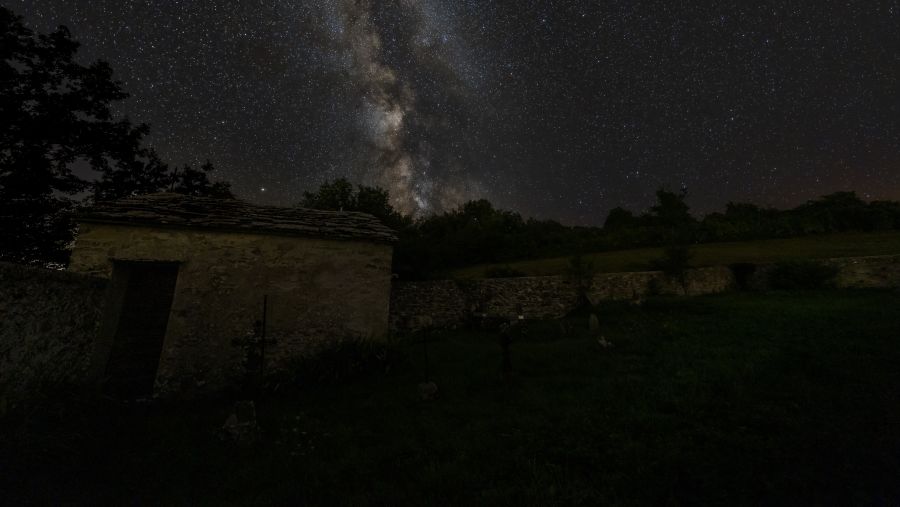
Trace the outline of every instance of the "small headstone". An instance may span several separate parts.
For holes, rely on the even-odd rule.
[[[418,385],[420,400],[423,401],[434,401],[437,397],[439,392],[438,387],[434,382],[428,381],[430,382],[423,382]]]
[[[409,324],[410,328],[414,331],[425,330],[432,328],[434,323],[432,317],[428,315],[416,315],[411,318]]]
[[[221,431],[223,439],[229,440],[242,445],[251,444],[257,441],[259,437],[259,430],[256,417],[255,406],[254,401],[236,401],[233,411],[226,420]]]
[[[591,313],[588,320],[588,325],[589,331],[592,336],[599,334],[600,329],[599,320],[595,313]]]

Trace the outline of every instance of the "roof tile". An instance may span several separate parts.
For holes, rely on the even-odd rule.
[[[211,229],[339,239],[367,240],[377,242],[392,243],[397,240],[395,233],[372,215],[356,212],[315,210],[306,208],[257,205],[238,200],[188,196],[174,193],[158,193],[132,197],[116,201],[99,203],[78,213],[77,219],[82,222],[119,223],[139,225],[164,226],[197,229]]]

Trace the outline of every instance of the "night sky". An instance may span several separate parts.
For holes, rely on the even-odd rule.
[[[240,197],[263,203],[293,204],[324,180],[340,177],[389,188],[399,209],[420,214],[450,208],[467,199],[485,197],[501,208],[572,224],[601,224],[612,207],[646,210],[657,187],[687,188],[690,206],[699,213],[721,209],[730,199],[786,208],[836,190],[856,190],[865,199],[900,199],[900,0],[811,1],[807,2],[560,1],[371,0],[247,1],[16,0],[3,2],[41,32],[65,23],[82,46],[83,61],[105,58],[132,97],[119,105],[120,112],[151,126],[150,142],[170,164],[212,160]]]

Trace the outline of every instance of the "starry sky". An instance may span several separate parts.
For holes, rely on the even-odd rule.
[[[293,204],[325,180],[340,177],[389,189],[396,208],[418,215],[449,209],[468,199],[487,198],[499,207],[570,224],[598,225],[616,205],[640,212],[652,204],[656,188],[685,189],[694,212],[721,210],[731,200],[786,208],[837,190],[855,190],[865,199],[900,199],[900,0],[745,1],[381,0],[144,0],[11,0],[3,3],[24,17],[30,28],[46,32],[63,23],[82,44],[82,60],[107,59],[131,98],[118,105],[119,112],[153,128],[148,140],[169,163],[193,163],[210,158],[240,197],[260,203]]]

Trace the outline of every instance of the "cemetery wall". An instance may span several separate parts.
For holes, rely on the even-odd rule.
[[[577,292],[573,281],[562,276],[465,280],[446,280],[411,282],[395,282],[392,288],[390,324],[393,331],[412,331],[426,327],[453,328],[463,326],[471,316],[483,314],[499,317],[515,316],[519,307],[527,319],[558,318],[573,310],[577,303]],[[689,269],[683,283],[658,271],[598,274],[594,277],[588,295],[592,302],[607,300],[639,300],[653,294],[666,295],[699,295],[717,293],[738,288],[734,271],[727,266]],[[839,288],[900,288],[900,255],[827,259],[820,262],[836,266],[839,270],[834,284]],[[747,288],[754,290],[769,290],[769,265],[758,265],[748,277]]]
[[[900,255],[894,256],[882,256],[839,258],[831,259],[826,262],[839,268],[836,280],[837,287],[842,288],[893,288],[900,287]]]
[[[559,318],[573,310],[578,302],[577,282],[565,276],[546,276],[448,281],[396,282],[392,290],[391,325],[394,331],[408,331],[430,326],[445,328],[460,327],[473,313],[501,317],[515,316],[520,308],[527,319]],[[652,294],[667,295],[697,295],[724,292],[734,286],[734,276],[728,267],[710,267],[688,270],[684,280],[674,279],[659,271],[647,272],[610,273],[595,275],[586,295],[591,301],[640,299]]]

